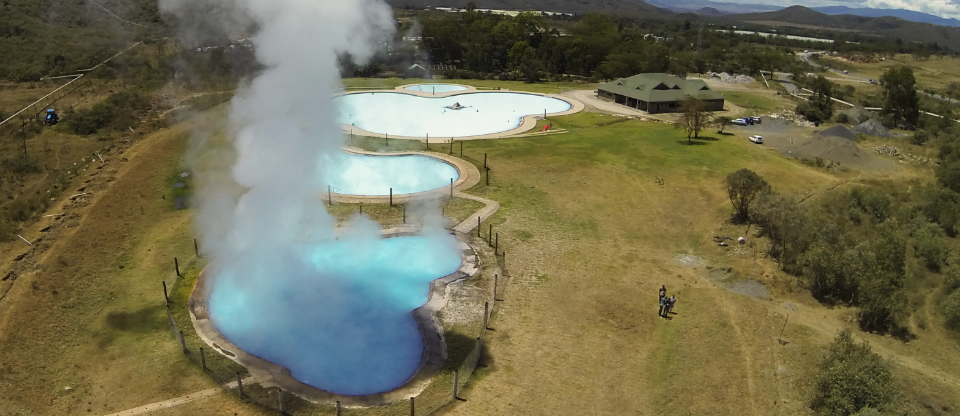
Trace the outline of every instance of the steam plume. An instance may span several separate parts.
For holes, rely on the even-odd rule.
[[[211,258],[212,287],[208,307],[218,329],[240,348],[290,369],[297,380],[340,394],[371,394],[397,387],[415,372],[422,352],[422,337],[409,312],[426,301],[428,281],[456,271],[460,262],[454,239],[437,227],[409,240],[379,239],[379,225],[365,217],[355,218],[335,243],[335,222],[322,204],[328,170],[319,164],[341,151],[343,140],[331,92],[341,87],[337,56],[348,55],[362,65],[393,35],[394,22],[390,8],[379,0],[236,0],[231,10],[249,17],[225,19],[231,22],[252,20],[259,30],[251,39],[265,70],[233,98],[229,116],[228,146],[209,152],[197,168],[197,223],[205,251]],[[186,0],[161,0],[162,10],[178,11]],[[424,225],[441,224],[438,220],[424,219]]]

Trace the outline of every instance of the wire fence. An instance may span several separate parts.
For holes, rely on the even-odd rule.
[[[166,281],[163,288],[169,324],[174,343],[193,363],[227,390],[244,398],[248,402],[289,415],[354,415],[358,416],[429,415],[463,398],[465,389],[476,374],[476,370],[484,365],[486,353],[484,343],[489,325],[506,283],[505,253],[491,253],[489,249],[475,246],[481,262],[491,261],[490,267],[481,268],[470,283],[482,289],[482,297],[473,301],[483,303],[483,312],[466,324],[455,324],[443,330],[447,356],[438,374],[434,376],[427,387],[414,397],[384,406],[370,407],[350,407],[335,403],[313,403],[274,387],[265,387],[270,381],[253,379],[247,369],[206,344],[194,330],[190,314],[190,297],[203,265],[198,250],[195,258],[184,261],[173,259],[177,277],[168,292]],[[475,243],[485,243],[491,248],[500,243],[493,238],[474,238]]]

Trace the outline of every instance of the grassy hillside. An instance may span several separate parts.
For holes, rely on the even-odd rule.
[[[104,8],[83,0],[6,0],[0,11],[0,56],[4,57],[0,62],[0,79],[16,81],[35,81],[44,76],[54,76],[92,67],[135,41],[150,37],[161,24],[156,0],[106,0],[99,2]]]
[[[672,14],[670,12],[640,0],[478,0],[474,2],[479,9],[520,10],[536,10],[567,13],[581,14],[589,12],[596,12],[635,16],[655,16]],[[396,7],[410,7],[421,8],[430,6],[435,7],[464,7],[468,1],[456,0],[386,0],[389,5]]]
[[[906,41],[916,41],[926,43],[936,42],[941,47],[948,47],[954,51],[960,50],[960,28],[947,27],[924,23],[913,22],[894,17],[880,17],[876,18],[851,15],[829,15],[801,6],[794,6],[780,11],[733,15],[724,18],[731,21],[751,22],[769,24],[776,22],[805,27],[817,27],[867,32],[899,39]]]

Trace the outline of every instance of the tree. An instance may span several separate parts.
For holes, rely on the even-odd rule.
[[[820,120],[827,120],[831,118],[833,114],[833,91],[831,82],[821,75],[814,79],[811,84],[811,88],[813,91],[813,95],[810,99],[811,106],[818,112]]]
[[[726,116],[721,116],[714,119],[714,124],[716,125],[718,133],[722,134],[725,127],[731,124],[733,118]]]
[[[734,218],[740,222],[746,222],[749,218],[749,209],[751,204],[764,192],[768,192],[770,188],[768,183],[761,177],[749,169],[744,168],[730,174],[726,177],[726,181],[728,196],[735,210]]]
[[[710,113],[706,109],[706,103],[700,99],[688,96],[688,97],[680,101],[679,109],[682,114],[680,119],[675,126],[686,131],[688,136],[688,143],[692,142],[692,137],[698,137],[700,131],[709,124],[711,117]]]
[[[891,69],[885,72],[880,79],[883,88],[884,104],[881,112],[883,116],[891,115],[894,125],[908,129],[916,126],[919,118],[919,99],[915,88],[916,81],[912,70],[908,67],[901,67]]]
[[[815,388],[815,395],[812,408],[822,415],[837,416],[855,415],[862,410],[868,408],[884,411],[895,401],[898,393],[889,364],[865,343],[856,343],[848,329],[838,334],[828,351],[818,364],[819,372],[816,377]]]
[[[946,88],[945,95],[951,98],[957,99],[960,98],[960,83],[956,82],[950,82]]]

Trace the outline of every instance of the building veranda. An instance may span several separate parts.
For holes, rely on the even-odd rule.
[[[647,73],[619,79],[598,86],[598,98],[610,101],[653,114],[673,112],[677,111],[680,101],[688,97],[700,99],[705,103],[707,111],[723,111],[725,97],[718,92],[711,90],[702,79],[685,79],[662,73]]]

